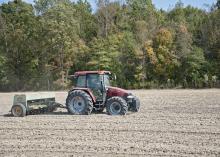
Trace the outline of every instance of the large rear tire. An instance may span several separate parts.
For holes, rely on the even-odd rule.
[[[27,113],[26,108],[23,104],[18,103],[20,104],[13,105],[11,109],[11,112],[14,117],[22,117],[26,116],[26,111]]]
[[[71,92],[69,96],[67,98],[66,103],[67,109],[70,114],[77,115],[87,115],[91,114],[93,108],[93,104],[92,99],[87,93],[81,90],[76,90],[72,92]]]
[[[128,110],[128,106],[126,102],[123,98],[119,97],[113,97],[109,99],[108,98],[106,105],[106,110],[109,115],[126,115],[126,114]]]

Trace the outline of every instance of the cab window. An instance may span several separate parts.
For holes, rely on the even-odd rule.
[[[86,87],[86,76],[84,75],[80,76],[78,76],[77,81],[77,82],[76,86],[79,87]]]
[[[90,88],[94,89],[94,88],[98,89],[101,88],[101,80],[100,75],[96,74],[90,74],[88,75],[87,76],[87,87]]]
[[[110,81],[109,75],[104,75],[104,82],[105,86],[110,86],[110,82],[109,79]]]

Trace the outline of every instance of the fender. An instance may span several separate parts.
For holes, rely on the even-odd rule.
[[[97,102],[96,101],[96,99],[92,92],[89,88],[75,88],[71,89],[68,93],[68,95],[72,92],[76,90],[81,90],[85,92],[90,95],[90,96],[92,99],[93,103]]]
[[[108,98],[109,96],[109,98],[114,96],[125,97],[129,95],[129,92],[123,89],[116,87],[110,87],[112,86],[108,87],[107,96]]]

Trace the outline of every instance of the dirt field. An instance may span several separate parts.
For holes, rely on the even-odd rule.
[[[0,156],[65,156],[188,156],[220,156],[220,90],[216,89],[210,90],[146,90],[132,91],[141,99],[141,109],[139,113],[131,114],[124,116],[109,116],[105,114],[93,114],[89,116],[76,116],[68,115],[64,108],[52,114],[36,115],[27,116],[23,118],[19,118],[4,116],[10,109],[12,103],[13,93],[4,93],[0,94]],[[57,92],[56,97],[58,102],[64,103],[67,92]]]

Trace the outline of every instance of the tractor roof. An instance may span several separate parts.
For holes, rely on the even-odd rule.
[[[111,74],[111,72],[109,71],[78,71],[77,73],[76,71],[74,75],[76,76],[90,74]]]

